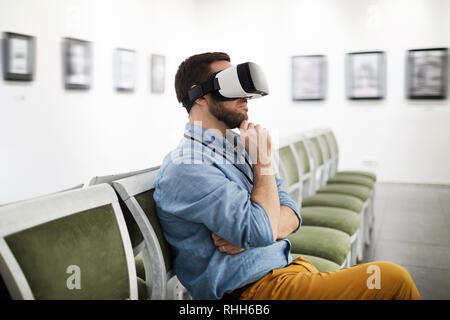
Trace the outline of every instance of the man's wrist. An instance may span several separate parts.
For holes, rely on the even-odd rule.
[[[257,162],[253,167],[254,174],[261,175],[273,175],[274,173],[272,160],[267,160],[269,161],[261,162]]]

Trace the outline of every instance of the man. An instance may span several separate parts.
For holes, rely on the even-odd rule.
[[[301,217],[297,205],[281,187],[283,181],[275,177],[271,151],[271,141],[267,130],[248,121],[246,97],[220,102],[213,93],[209,93],[196,99],[189,109],[189,122],[186,126],[184,136],[178,148],[166,156],[156,179],[154,196],[160,221],[164,234],[174,252],[174,267],[179,280],[188,290],[194,299],[218,299],[223,298],[256,299],[419,299],[419,294],[408,272],[395,264],[384,262],[360,265],[333,272],[321,273],[309,262],[301,257],[293,261],[290,252],[290,243],[286,238],[301,227]],[[215,52],[196,55],[187,59],[180,65],[175,78],[175,86],[178,102],[184,101],[190,89],[205,82],[215,73],[232,67],[228,54]],[[368,283],[368,268],[376,268],[381,277],[381,287],[374,290]],[[239,128],[240,135],[229,130]]]

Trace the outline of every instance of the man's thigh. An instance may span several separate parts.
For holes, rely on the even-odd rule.
[[[329,300],[381,299],[419,299],[420,296],[409,274],[404,268],[389,262],[375,262],[357,265],[332,272],[321,272],[300,256],[290,265],[284,268],[274,270],[256,283],[242,294],[241,299],[259,299],[264,300],[269,299],[278,300],[303,299],[320,300],[324,299]]]

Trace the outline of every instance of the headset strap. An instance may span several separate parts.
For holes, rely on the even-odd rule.
[[[190,89],[185,97],[182,102],[182,106],[186,108],[188,113],[189,113],[192,106],[195,100],[207,94],[220,89],[220,87],[218,81],[218,79],[214,76],[218,73],[214,73],[209,80],[194,87]]]

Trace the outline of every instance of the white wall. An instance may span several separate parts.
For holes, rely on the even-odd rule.
[[[0,81],[0,204],[48,193],[86,181],[93,176],[141,169],[159,164],[165,154],[177,144],[187,118],[177,103],[173,87],[173,77],[180,62],[189,55],[205,51],[224,51],[230,54],[234,63],[251,60],[262,64],[270,80],[271,95],[249,103],[251,120],[269,127],[276,136],[319,127],[330,127],[336,132],[340,145],[342,167],[360,168],[366,160],[376,161],[379,180],[386,181],[450,184],[450,101],[409,101],[404,98],[404,58],[406,49],[426,47],[450,47],[450,2],[445,0],[279,0],[275,1],[255,0],[63,0],[0,0],[0,30],[31,34],[38,38],[36,80],[29,85]],[[388,97],[381,101],[347,101],[344,92],[344,56],[347,51],[382,50],[387,52],[388,70]],[[291,102],[290,57],[299,54],[326,54],[329,66],[329,88],[327,100],[319,102]],[[64,36],[92,40],[94,47],[94,85],[88,93],[63,90],[61,75],[61,40]],[[139,78],[136,91],[131,94],[119,94],[112,89],[112,56],[115,47],[128,47],[138,51]],[[167,70],[166,91],[164,95],[151,94],[149,87],[149,57],[152,52],[166,55]]]
[[[270,80],[271,94],[266,98],[253,101],[249,104],[251,118],[279,131],[281,135],[318,127],[330,127],[336,132],[341,152],[341,168],[365,168],[376,171],[380,181],[450,184],[450,100],[438,101],[412,101],[405,99],[404,87],[405,55],[408,49],[432,47],[450,47],[450,0],[289,0],[268,1],[256,0],[237,1],[201,0],[203,21],[209,21],[215,35],[203,43],[205,49],[223,48],[232,54],[233,62],[237,63],[248,60],[254,60],[262,64],[267,71]],[[387,52],[387,98],[380,101],[350,101],[345,98],[344,57],[347,52],[382,50]],[[310,102],[291,102],[291,55],[324,54],[328,59],[328,97],[326,101]],[[366,162],[377,162],[376,167]]]
[[[137,170],[160,164],[164,155],[178,142],[187,118],[185,111],[181,110],[174,95],[173,80],[177,68],[182,59],[191,54],[193,49],[182,35],[186,30],[185,25],[191,29],[195,7],[191,1],[158,0],[0,0],[0,31],[9,31],[34,35],[37,39],[37,59],[36,80],[31,83],[16,83],[0,80],[0,203],[18,200],[45,194],[85,182],[94,176]],[[62,80],[61,43],[63,37],[73,37],[92,41],[94,57],[94,82],[91,91],[68,91],[64,89]],[[136,92],[129,94],[116,92],[113,88],[113,49],[119,47],[129,48],[137,50],[139,71]],[[150,53],[166,55],[166,94],[150,94]]]

